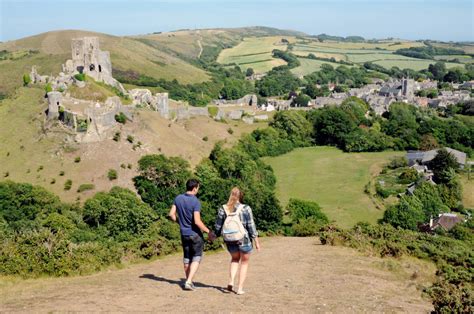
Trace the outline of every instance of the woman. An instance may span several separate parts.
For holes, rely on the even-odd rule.
[[[239,284],[236,293],[240,295],[244,294],[243,286],[246,278],[250,256],[253,249],[252,242],[253,241],[258,252],[260,250],[260,246],[256,227],[251,209],[248,205],[242,204],[243,194],[239,188],[235,187],[231,190],[230,196],[227,203],[219,208],[216,223],[216,234],[219,235],[223,233],[223,229],[227,217],[237,212],[245,232],[242,240],[233,242],[226,242],[227,249],[231,256],[229,279],[229,283],[227,287],[227,292],[232,292],[234,287],[234,282],[240,262],[240,267]]]

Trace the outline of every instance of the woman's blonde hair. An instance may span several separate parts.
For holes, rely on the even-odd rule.
[[[242,203],[243,199],[243,193],[238,187],[234,187],[231,191],[227,204],[226,204],[229,211],[232,211],[234,208],[237,202]]]

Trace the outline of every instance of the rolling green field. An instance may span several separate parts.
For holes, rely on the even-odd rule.
[[[369,196],[364,193],[364,188],[373,176],[377,175],[383,165],[389,161],[391,157],[404,155],[400,152],[360,153],[345,153],[333,147],[311,147],[294,150],[290,153],[274,158],[265,158],[265,162],[273,167],[277,178],[277,196],[285,207],[291,197],[316,201],[331,220],[343,227],[350,227],[361,220],[374,223],[383,216],[383,211],[376,208]]]
[[[304,76],[320,70],[322,64],[328,64],[334,67],[337,67],[341,65],[341,64],[326,61],[309,59],[305,58],[298,58],[299,62],[300,60],[301,65],[295,68],[291,69],[292,73],[298,76]]]
[[[281,39],[285,38],[290,41],[294,41],[294,37],[278,36],[269,36],[267,37],[252,37],[246,38],[239,44],[233,48],[225,49],[220,53],[217,61],[222,64],[226,65],[234,63],[238,65],[244,70],[248,68],[253,68],[256,73],[263,73],[269,71],[274,67],[286,64],[283,60],[272,57],[272,52],[274,49],[287,50],[287,45],[281,43]]]
[[[293,53],[302,56],[306,56],[311,53],[315,54],[317,57],[328,58],[334,58],[337,60],[342,60],[352,62],[358,64],[362,64],[366,62],[373,62],[386,68],[390,68],[396,66],[402,69],[407,68],[418,70],[425,69],[436,60],[426,60],[408,57],[394,54],[393,51],[397,49],[410,47],[423,46],[423,43],[413,42],[405,42],[379,43],[375,44],[367,43],[324,42],[297,42],[294,46]],[[452,63],[445,63],[448,68],[459,66],[464,66],[460,63]]]

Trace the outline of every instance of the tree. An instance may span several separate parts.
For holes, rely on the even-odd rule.
[[[300,94],[296,96],[293,100],[292,105],[294,106],[303,107],[307,107],[309,102],[310,102],[311,98],[308,95],[301,93]]]
[[[119,240],[128,240],[130,236],[135,236],[141,234],[157,219],[157,215],[153,211],[148,205],[140,201],[135,194],[130,190],[118,187],[113,187],[108,193],[102,192],[97,193],[94,197],[86,201],[83,208],[84,220],[87,224],[93,228],[102,228],[105,232],[105,236],[111,236]]]
[[[148,155],[144,156],[138,161],[139,175],[134,178],[134,183],[138,193],[144,202],[148,204],[160,215],[166,215],[175,197],[179,194],[184,192],[186,181],[191,178],[190,166],[188,162],[179,157],[167,157],[161,154],[159,155]]]
[[[301,146],[306,146],[310,144],[310,139],[312,132],[312,126],[310,122],[306,119],[304,112],[298,111],[280,111],[275,114],[272,123],[271,121],[270,126],[278,130],[284,137],[289,139],[296,147]]]
[[[333,107],[327,107],[313,111],[309,117],[310,121],[313,121],[314,134],[316,142],[321,145],[335,145],[341,147],[343,147],[345,143],[345,137],[356,129],[357,125],[348,113],[339,108]]]
[[[254,75],[254,71],[253,68],[247,68],[246,73],[246,77],[252,77],[250,76]]]
[[[432,134],[424,134],[421,139],[419,149],[423,151],[428,151],[439,147],[439,145],[436,139]]]
[[[450,182],[453,178],[453,171],[459,170],[459,165],[455,156],[447,151],[444,147],[443,149],[438,150],[437,154],[429,163],[429,167],[433,172],[435,181],[439,183],[446,183]]]
[[[437,62],[434,64],[430,64],[428,68],[428,71],[433,74],[434,79],[439,80],[437,81],[442,81],[447,72],[446,66],[444,62]]]
[[[399,203],[395,205],[390,206],[384,213],[382,220],[382,222],[388,223],[395,227],[399,227],[404,229],[417,230],[419,224],[425,222],[425,217],[422,204],[417,197],[407,196],[402,196]]]

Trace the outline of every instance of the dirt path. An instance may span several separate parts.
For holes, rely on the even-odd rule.
[[[354,250],[338,247],[322,246],[315,238],[263,238],[263,250],[252,257],[246,287],[247,295],[223,294],[220,287],[226,284],[228,256],[226,251],[207,255],[196,279],[197,290],[193,292],[184,291],[180,288],[181,278],[181,256],[177,254],[154,262],[131,266],[127,269],[104,272],[96,275],[72,278],[39,279],[14,282],[0,282],[0,312],[21,311],[28,312],[75,311],[88,312],[92,311],[125,312],[135,311],[208,312],[336,312],[427,312],[431,310],[430,302],[421,298],[421,293],[410,280],[402,280],[394,273],[381,268],[382,259],[363,256]]]

